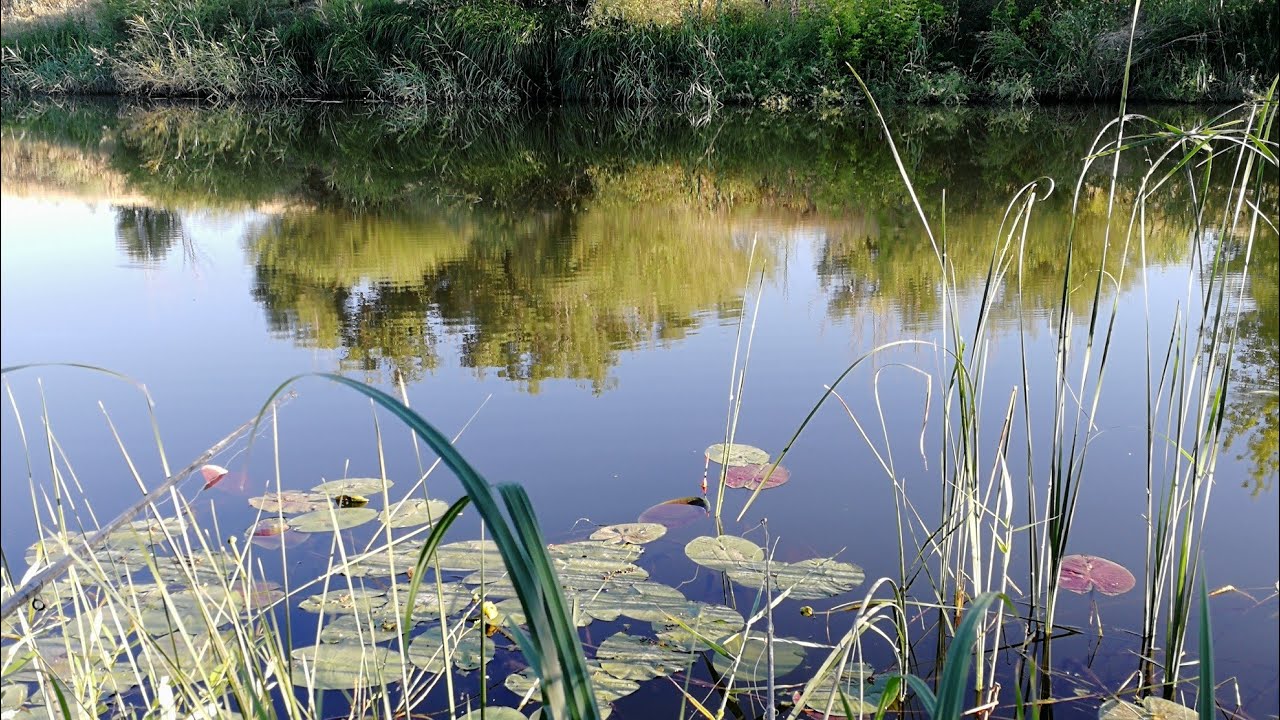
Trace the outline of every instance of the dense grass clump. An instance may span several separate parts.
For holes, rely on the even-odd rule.
[[[600,0],[564,5],[533,0],[330,0],[318,3],[238,0],[88,0],[69,8],[51,3],[23,3],[27,16],[7,5],[3,71],[5,93],[115,93],[178,96],[371,98],[419,105],[477,102],[511,104],[534,98],[633,104],[658,103],[697,107],[739,102],[783,109],[796,105],[840,105],[858,98],[846,68],[853,65],[883,98],[954,105],[973,100],[1016,103],[1118,96],[1133,16],[1124,4],[1063,0],[1005,0],[965,3],[943,0],[812,0],[787,7],[747,0],[683,5]],[[1187,101],[1240,99],[1259,92],[1277,71],[1278,6],[1266,0],[1160,0],[1143,5],[1134,30],[1132,98]]]

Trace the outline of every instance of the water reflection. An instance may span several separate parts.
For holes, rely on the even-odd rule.
[[[815,274],[832,319],[895,315],[907,329],[925,330],[939,317],[938,251],[921,230],[876,123],[860,115],[826,122],[809,116],[726,114],[700,128],[675,115],[558,110],[497,117],[424,117],[345,108],[9,105],[4,109],[5,191],[105,197],[118,203],[117,242],[132,262],[157,263],[185,238],[183,211],[257,208],[263,215],[242,238],[258,300],[273,331],[307,347],[339,350],[342,368],[377,377],[419,377],[447,360],[512,379],[534,393],[547,379],[573,379],[603,392],[622,351],[678,341],[707,321],[737,317],[744,284],[757,270],[776,283],[808,269],[787,266],[788,243],[817,242]],[[1039,175],[1057,182],[1057,192],[1039,200],[1027,228],[1022,264],[1010,266],[1005,291],[1020,286],[1026,306],[1050,314],[1059,303],[1075,176],[1106,111],[1064,108],[1030,113],[947,111],[904,114],[891,120],[921,198],[935,218],[946,210],[945,250],[950,281],[964,288],[980,288],[991,266],[993,246],[1011,237],[1002,225],[1009,198]],[[1241,322],[1237,383],[1256,392],[1237,393],[1229,409],[1231,447],[1250,458],[1259,488],[1277,473],[1277,249],[1257,246]],[[1159,266],[1186,262],[1195,228],[1186,189],[1175,179],[1147,209],[1146,262]],[[1076,218],[1075,267],[1115,275],[1136,254],[1102,253],[1108,200],[1105,171],[1085,184]],[[1120,203],[1132,200],[1142,168],[1121,168]],[[1086,280],[1068,299],[1079,313],[1091,302],[1092,282]],[[1188,123],[1198,111],[1183,108],[1160,111],[1171,122]],[[1015,322],[1010,308],[996,306],[996,321]],[[1130,287],[1139,275],[1132,266],[1121,282]]]

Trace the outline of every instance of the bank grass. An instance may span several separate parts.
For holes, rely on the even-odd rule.
[[[797,107],[839,107],[860,102],[861,95],[844,71],[846,63],[859,67],[879,96],[912,103],[956,105],[978,100],[1014,105],[1050,100],[1113,98],[1123,92],[1128,37],[1136,39],[1131,64],[1139,71],[1128,91],[1137,98],[1185,101],[1237,101],[1261,92],[1277,70],[1275,39],[1280,17],[1273,4],[1252,0],[1206,3],[1183,0],[1148,4],[1133,35],[1125,4],[1052,1],[949,4],[934,0],[819,0],[788,5],[739,1],[674,5],[595,0],[564,5],[498,0],[411,3],[345,0],[300,4],[276,0],[100,0],[79,7],[38,13],[6,9],[3,62],[4,92],[47,94],[115,93],[147,96],[374,99],[417,107],[558,100],[628,105],[651,104],[708,109],[723,104],[748,104],[784,111]]]

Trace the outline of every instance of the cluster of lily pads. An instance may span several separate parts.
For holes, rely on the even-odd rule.
[[[392,648],[406,611],[415,628],[405,657],[414,665],[429,672],[443,672],[451,662],[456,671],[468,672],[493,659],[498,651],[515,653],[514,644],[504,637],[506,624],[523,625],[523,614],[494,542],[467,540],[440,545],[431,561],[440,585],[424,584],[411,609],[405,607],[410,587],[397,576],[412,566],[420,548],[411,546],[339,567],[349,582],[301,601],[299,608],[324,615],[317,646],[296,651],[301,681],[318,688],[347,689],[397,680],[401,671]],[[642,682],[684,671],[706,650],[730,651],[731,657],[713,651],[709,659],[717,670],[752,682],[765,679],[764,635],[747,631],[747,620],[733,607],[692,600],[673,587],[654,581],[639,563],[645,545],[663,537],[668,529],[661,524],[636,522],[600,527],[586,540],[549,546],[549,553],[576,623],[583,628],[595,622],[623,623],[625,630],[608,635],[590,654],[588,662],[598,700],[607,713],[610,703],[637,690]],[[842,594],[863,581],[861,569],[832,559],[793,563],[771,562],[768,569],[774,592],[805,600]],[[695,537],[684,550],[697,565],[726,573],[730,579],[749,588],[761,588],[765,574],[764,549],[744,537]],[[774,669],[778,677],[797,669],[805,659],[806,645],[795,639],[775,638]],[[525,702],[537,697],[536,677],[526,668],[510,673],[502,684]],[[450,622],[459,616],[476,622]]]

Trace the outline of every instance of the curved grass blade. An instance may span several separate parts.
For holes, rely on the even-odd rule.
[[[407,646],[409,632],[412,625],[412,616],[416,600],[428,562],[443,539],[448,529],[470,501],[470,497],[464,496],[453,503],[446,512],[439,517],[424,545],[415,564],[408,591],[401,627],[401,635],[402,646]]]
[[[572,618],[564,613],[564,600],[526,494],[504,489],[507,505],[521,534],[516,535],[498,503],[494,489],[453,446],[449,439],[414,411],[389,394],[358,381],[332,373],[306,373],[289,378],[272,393],[260,412],[255,429],[273,400],[289,386],[303,377],[317,376],[355,390],[390,412],[413,431],[455,474],[491,532],[525,613],[530,632],[529,644],[521,643],[530,665],[539,677],[546,714],[561,720],[597,720],[600,716],[592,694],[584,656]]]

